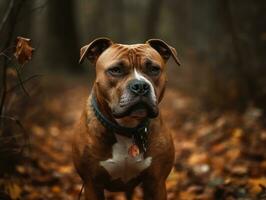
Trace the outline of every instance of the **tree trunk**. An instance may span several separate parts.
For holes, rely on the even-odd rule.
[[[125,23],[124,25],[125,14],[124,9],[125,11],[124,5],[124,1],[122,0],[114,0],[113,3],[114,7],[113,12],[114,16],[113,17],[113,23],[111,24],[115,24],[115,32],[116,30],[115,36],[119,42],[126,42]]]
[[[174,28],[174,32],[176,36],[177,39],[178,37],[180,41],[179,44],[182,43],[183,46],[186,47],[190,45],[189,43],[193,37],[191,36],[191,32],[192,20],[190,19],[191,17],[191,0],[181,1],[183,0],[174,0],[176,1],[169,0],[168,3],[169,10],[171,13],[171,17],[175,20],[171,20],[175,23],[173,23]]]
[[[79,53],[79,43],[78,36],[76,28],[74,11],[75,3],[73,0],[53,0],[48,2],[48,11],[47,15],[48,21],[48,34],[46,40],[49,42],[47,50],[47,60],[50,66],[48,67],[63,68],[73,72],[78,72],[82,71],[82,67],[78,65]]]
[[[148,9],[147,13],[145,31],[145,39],[152,38],[156,36],[158,28],[159,22],[160,17],[161,9],[163,2],[162,0],[150,0],[150,4],[148,5]]]
[[[245,107],[248,99],[254,97],[254,92],[252,91],[256,90],[256,87],[250,75],[247,71],[247,67],[245,67],[247,62],[244,61],[241,42],[238,36],[238,33],[236,25],[234,21],[234,19],[230,0],[221,0],[221,13],[223,13],[225,29],[226,28],[229,35],[230,33],[232,44],[233,49],[233,53],[235,60],[235,86],[238,88],[234,88],[238,91],[238,96],[235,103],[236,103],[239,108],[241,109]],[[240,104],[244,103],[244,105]]]
[[[89,36],[88,41],[91,41],[96,38],[99,37],[108,36],[106,35],[107,29],[106,17],[107,13],[106,6],[108,3],[108,1],[106,0],[97,0],[94,7],[92,7],[90,8],[94,11],[93,12],[90,19],[88,21],[88,34]]]

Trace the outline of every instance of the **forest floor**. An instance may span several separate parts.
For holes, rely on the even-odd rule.
[[[168,126],[172,132],[175,144],[176,154],[176,161],[172,171],[167,180],[167,192],[169,200],[179,199],[184,200],[233,200],[240,199],[245,200],[266,199],[266,130],[261,124],[261,110],[251,107],[244,113],[214,111],[208,112],[201,108],[198,100],[184,94],[170,87],[167,91],[161,106],[161,111]],[[77,200],[82,184],[72,165],[71,155],[71,142],[73,125],[78,120],[88,93],[89,89],[84,81],[57,79],[43,85],[42,91],[38,91],[23,107],[24,116],[22,121],[30,136],[30,147],[27,153],[27,160],[16,167],[16,175],[11,178],[0,179],[0,184],[5,181],[7,190],[13,199],[38,200]],[[108,194],[108,199],[121,200],[125,199],[122,193]],[[141,200],[142,191],[138,188],[135,193],[134,200]]]

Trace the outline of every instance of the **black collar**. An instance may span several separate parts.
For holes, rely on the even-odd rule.
[[[131,137],[132,137],[134,143],[139,147],[141,151],[146,152],[147,146],[147,137],[149,130],[148,130],[150,122],[150,120],[146,119],[141,123],[137,126],[133,128],[125,127],[111,121],[106,117],[104,115],[100,110],[98,106],[96,98],[94,94],[92,94],[91,103],[91,105],[95,114],[95,115],[104,127],[113,132],[124,136]]]

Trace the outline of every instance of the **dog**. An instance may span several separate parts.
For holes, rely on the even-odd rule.
[[[115,192],[118,191],[124,191],[128,200],[132,199],[134,189],[137,185],[141,185],[143,189],[143,195],[145,200],[167,200],[165,181],[169,174],[174,162],[174,147],[171,135],[164,123],[159,111],[159,105],[164,95],[167,80],[166,71],[166,63],[171,56],[178,65],[181,65],[175,49],[160,39],[151,39],[143,44],[139,44],[127,45],[115,43],[107,38],[97,38],[89,44],[81,48],[79,63],[82,63],[86,58],[95,66],[96,78],[77,127],[76,126],[73,142],[73,157],[74,165],[84,184],[85,200],[104,200],[104,189]]]

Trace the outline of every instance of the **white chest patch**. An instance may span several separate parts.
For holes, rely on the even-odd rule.
[[[135,157],[129,156],[128,151],[129,147],[133,144],[131,138],[129,138],[122,136],[116,134],[117,143],[114,144],[112,148],[112,158],[100,162],[100,165],[104,167],[112,177],[112,180],[119,179],[120,179],[125,183],[126,183],[133,178],[138,176],[142,171],[150,166],[152,161],[152,157],[144,158],[142,153]]]

